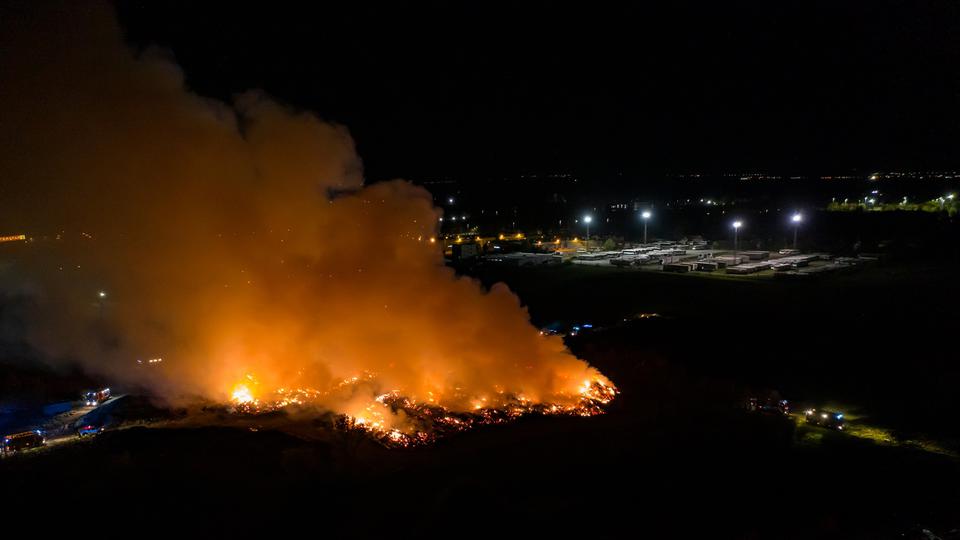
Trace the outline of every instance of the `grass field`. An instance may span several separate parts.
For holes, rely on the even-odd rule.
[[[533,268],[485,267],[473,274],[487,285],[503,280],[519,295],[536,325],[545,325],[555,321],[590,322],[600,325],[615,325],[637,312],[655,312],[667,317],[642,321],[607,333],[601,338],[585,338],[586,355],[607,344],[630,349],[632,354],[663,358],[706,376],[729,378],[747,386],[773,388],[798,401],[834,401],[859,407],[876,421],[896,430],[935,433],[951,439],[960,435],[956,422],[942,422],[944,411],[960,414],[960,397],[952,389],[960,386],[960,366],[954,357],[953,332],[960,322],[954,299],[960,298],[960,289],[951,268],[937,265],[875,264],[856,272],[827,276],[811,282],[782,282],[750,276],[719,279],[697,275],[626,271],[615,268],[576,266]]]

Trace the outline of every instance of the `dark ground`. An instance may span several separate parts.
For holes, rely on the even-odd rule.
[[[18,521],[35,516],[57,516],[43,523],[68,526],[89,520],[120,531],[279,535],[300,530],[317,537],[417,536],[566,537],[897,538],[920,525],[942,534],[960,525],[960,464],[953,458],[910,448],[884,446],[830,431],[811,444],[788,419],[742,413],[735,405],[749,389],[772,388],[795,400],[849,403],[876,423],[906,433],[921,433],[949,443],[957,438],[958,368],[954,362],[957,286],[949,269],[939,264],[920,268],[896,263],[811,283],[761,283],[571,267],[548,269],[480,269],[483,281],[505,280],[518,292],[537,323],[585,321],[611,325],[632,312],[658,312],[670,318],[646,320],[570,340],[571,348],[616,381],[622,393],[606,416],[594,418],[529,418],[456,436],[424,449],[390,452],[361,437],[339,433],[324,442],[309,442],[274,431],[223,428],[171,429],[134,428],[106,433],[96,439],[0,461],[5,514]]]

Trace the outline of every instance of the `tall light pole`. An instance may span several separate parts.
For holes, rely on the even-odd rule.
[[[797,236],[799,227],[801,222],[802,222],[803,218],[801,213],[797,212],[791,217],[791,221],[794,223],[793,249],[796,250],[797,246]]]
[[[647,245],[647,224],[649,219],[652,215],[650,211],[645,211],[641,213],[644,225],[643,236],[643,243]]]
[[[734,230],[734,252],[733,265],[736,265],[738,261],[737,257],[738,247],[738,233],[739,229],[742,225],[742,221],[738,220],[734,221],[732,225]]]
[[[586,240],[589,241],[590,237],[590,224],[592,220],[592,216],[588,215],[586,215],[583,219],[586,224]]]

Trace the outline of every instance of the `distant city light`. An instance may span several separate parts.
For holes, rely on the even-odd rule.
[[[644,211],[642,214],[642,218],[645,219],[649,219],[651,216],[652,215],[650,211]]]
[[[732,225],[734,227],[732,228],[739,229],[741,226],[742,228],[742,222],[738,220],[736,221],[734,221]]]
[[[449,197],[447,200],[448,204],[454,204],[454,199],[453,197]]]
[[[99,291],[98,293],[98,297],[102,299],[105,298],[106,298],[107,294],[105,291]]]
[[[592,220],[592,216],[586,215],[583,219],[585,223],[590,223]]]
[[[802,222],[803,218],[801,213],[796,213],[792,216],[791,220],[795,223],[798,223]]]

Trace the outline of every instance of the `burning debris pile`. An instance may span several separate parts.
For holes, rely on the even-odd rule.
[[[278,102],[254,89],[226,102],[191,92],[179,68],[155,50],[130,51],[108,3],[33,4],[21,16],[0,19],[0,71],[9,75],[0,92],[0,178],[11,178],[0,202],[0,227],[26,231],[37,240],[0,285],[28,283],[11,294],[31,296],[25,337],[52,362],[76,361],[105,378],[146,388],[172,405],[231,401],[248,413],[302,405],[342,416],[345,424],[398,446],[416,444],[477,424],[501,422],[525,414],[595,415],[615,395],[615,386],[596,369],[571,354],[560,337],[540,335],[519,299],[503,283],[487,287],[446,267],[436,239],[442,214],[428,190],[402,179],[368,183],[348,129]],[[148,371],[136,358],[163,358]]]
[[[585,380],[576,395],[561,396],[557,403],[534,402],[521,395],[499,392],[494,399],[474,398],[472,411],[452,410],[440,404],[432,397],[425,402],[405,397],[396,391],[378,394],[355,414],[342,414],[337,417],[336,428],[362,431],[388,448],[404,448],[428,444],[440,438],[478,426],[505,423],[525,415],[592,416],[601,414],[618,393],[617,389],[605,379],[598,378],[593,380]],[[273,393],[268,401],[255,398],[250,388],[256,381],[251,375],[247,382],[235,385],[231,399],[234,412],[241,414],[263,414],[295,406],[306,407],[321,404],[335,394],[356,392],[359,388],[376,385],[375,377],[369,375],[344,380],[333,389],[326,392],[302,388],[292,389],[280,388]],[[463,396],[458,396],[457,402],[462,402]]]

